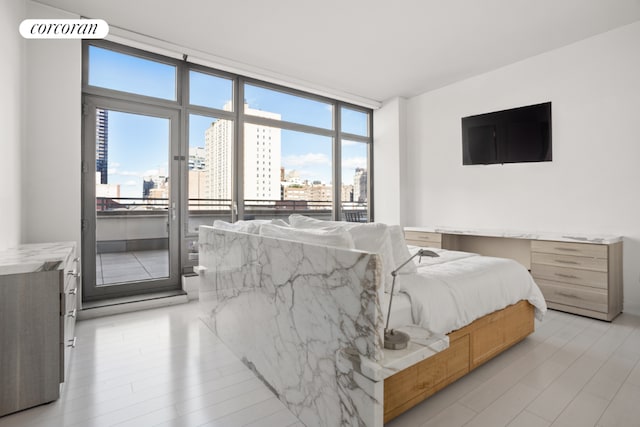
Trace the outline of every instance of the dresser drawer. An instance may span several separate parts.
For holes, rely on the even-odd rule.
[[[540,264],[531,264],[531,273],[534,279],[548,280],[592,287],[604,289],[608,289],[608,274],[605,272],[582,269]]]
[[[552,303],[557,303],[570,306],[592,310],[606,313],[608,310],[608,296],[606,290],[595,288],[591,288],[575,285],[544,280],[537,280],[536,282],[539,286],[546,300]]]
[[[64,275],[64,291],[67,292],[72,288],[77,288],[79,280],[78,264],[76,260],[72,260],[74,261],[69,262],[65,268]]]
[[[75,325],[77,313],[77,297],[76,293],[77,289],[76,280],[73,280],[74,286],[69,288],[62,296],[64,303],[62,306],[63,310],[60,317],[61,330],[60,334],[61,340],[61,347],[60,382],[64,382],[66,377],[66,369],[69,364],[70,350],[75,344]]]
[[[65,325],[64,338],[66,342],[73,333],[73,327],[74,327],[77,314],[77,299],[75,294],[66,294],[66,309],[63,315]],[[68,329],[71,325],[71,330]]]
[[[607,259],[595,258],[591,258],[550,253],[544,253],[532,252],[531,257],[532,265],[537,264],[577,269],[583,269],[597,271],[606,273],[608,270]]]
[[[424,246],[440,248],[441,246],[442,237],[440,233],[429,232],[415,231],[405,231],[405,239],[407,244],[419,246]]]
[[[583,257],[607,259],[608,255],[608,249],[606,245],[579,243],[544,241],[539,241],[533,240],[531,243],[531,251],[536,252]]]

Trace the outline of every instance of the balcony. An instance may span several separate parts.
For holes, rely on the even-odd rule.
[[[112,198],[96,198],[96,274],[96,285],[103,286],[142,280],[150,280],[165,277],[169,275],[168,206],[168,199]],[[183,269],[196,264],[198,231],[200,225],[212,225],[215,220],[231,221],[231,200],[197,199],[190,199],[186,231],[181,237],[181,253]],[[273,200],[245,200],[245,219],[263,220],[280,218],[285,220],[293,213],[304,215],[323,220],[332,220],[332,203],[327,201]],[[350,221],[366,221],[367,203],[342,202],[343,218]]]

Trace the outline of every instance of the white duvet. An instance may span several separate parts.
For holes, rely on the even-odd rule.
[[[489,313],[504,308],[521,300],[528,300],[535,308],[535,315],[540,321],[547,309],[542,293],[525,267],[513,260],[482,256],[463,252],[435,250],[441,257],[423,257],[417,268],[417,274],[400,274],[397,279],[400,292],[406,293],[410,297],[413,322],[437,333],[447,333],[460,328]],[[410,247],[413,254],[418,249]]]

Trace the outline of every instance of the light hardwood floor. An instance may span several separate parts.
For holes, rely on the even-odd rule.
[[[198,319],[197,302],[183,305],[81,321],[77,325],[78,344],[73,353],[68,381],[64,386],[61,399],[56,402],[0,418],[0,426],[153,426],[240,426],[281,427],[302,425],[271,393]],[[394,427],[432,426],[640,426],[640,317],[622,314],[612,324],[550,310],[544,321],[536,324],[536,332],[521,343],[388,424]]]

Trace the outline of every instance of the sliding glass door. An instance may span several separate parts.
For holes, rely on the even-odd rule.
[[[84,299],[88,300],[176,289],[180,289],[179,236],[180,213],[179,194],[179,114],[176,110],[86,95],[84,120],[83,189],[84,196],[83,215]]]

